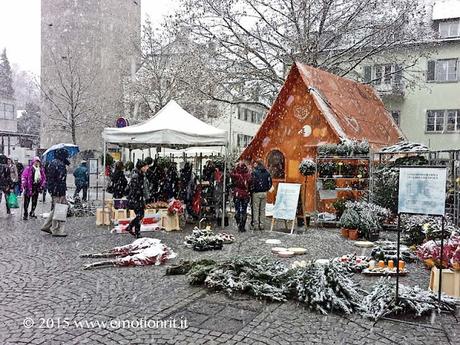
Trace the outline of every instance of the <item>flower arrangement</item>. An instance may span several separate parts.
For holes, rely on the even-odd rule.
[[[299,166],[299,172],[304,176],[310,176],[315,174],[317,166],[315,162],[314,161],[310,159],[304,158],[301,162]]]
[[[180,214],[178,215],[183,214],[185,206],[184,208],[184,205],[179,201],[181,200],[173,199],[169,202],[168,209],[168,213],[171,215]]]
[[[430,240],[426,242],[422,245],[417,248],[417,255],[419,259],[423,260],[428,267],[437,266],[435,267],[449,268],[453,268],[460,271],[460,235],[453,233],[443,247],[442,262],[441,259],[441,249],[439,241]]]

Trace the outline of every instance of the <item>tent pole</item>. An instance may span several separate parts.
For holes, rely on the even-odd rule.
[[[107,144],[105,140],[104,139],[103,156],[103,187],[102,185],[103,191],[103,201],[102,220],[103,225],[105,222],[105,208],[106,202],[105,204],[106,178],[105,174],[106,170],[106,162],[107,148]]]

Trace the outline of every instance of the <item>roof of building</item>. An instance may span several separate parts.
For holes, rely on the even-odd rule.
[[[405,137],[372,87],[327,72],[301,63],[296,63],[292,69],[297,69],[309,92],[312,96],[317,107],[321,111],[335,133],[341,138],[367,140],[376,146],[389,145],[397,142]]]

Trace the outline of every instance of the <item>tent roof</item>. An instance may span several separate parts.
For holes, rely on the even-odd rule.
[[[392,144],[397,142],[405,136],[399,128],[372,87],[347,79],[301,63],[296,63],[294,67],[298,70],[303,81],[307,87],[317,106],[321,111],[337,135],[342,138],[355,139],[361,140],[365,139],[377,146]]]
[[[172,147],[179,148],[197,146],[219,146],[226,145],[227,139],[227,135],[226,131],[216,128],[198,119],[181,108],[175,101],[172,100],[149,120],[135,125],[122,128],[105,128],[102,134],[104,140],[108,143],[114,143],[124,146],[134,148],[140,148],[152,146],[161,147]]]

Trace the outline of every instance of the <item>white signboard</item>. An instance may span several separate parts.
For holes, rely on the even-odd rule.
[[[285,183],[279,183],[276,198],[276,200],[273,211],[273,219],[293,220],[296,218],[296,214],[297,210],[298,200],[300,193],[301,184]]]
[[[98,172],[98,159],[89,159],[89,173],[92,174],[97,174]]]
[[[412,168],[400,168],[399,183],[399,190],[398,213],[409,213],[433,215],[445,215],[446,184],[447,174],[446,168]]]

